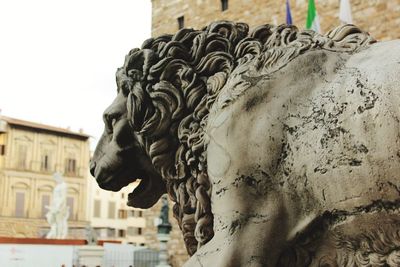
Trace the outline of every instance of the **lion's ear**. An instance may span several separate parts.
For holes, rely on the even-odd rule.
[[[136,82],[132,91],[128,94],[127,101],[127,116],[132,128],[136,131],[140,131],[142,128],[147,116],[150,111],[149,109],[152,107],[151,102],[142,88],[139,82]]]
[[[150,49],[144,49],[142,50],[133,50],[135,51],[129,53],[126,59],[125,64],[125,68],[128,70],[135,70],[140,71],[141,75],[140,80],[145,79],[146,79],[147,76],[151,67],[157,62],[158,62],[158,57],[156,53]],[[137,81],[136,77],[130,77],[132,78],[136,81]]]
[[[143,86],[143,80],[146,80],[149,70],[157,61],[157,55],[150,49],[144,49],[140,50],[134,50],[130,52],[126,59],[124,68],[128,70],[126,75],[132,80],[134,84],[131,88],[127,98],[127,104],[128,118],[131,125],[135,131],[140,131],[143,127],[143,125],[146,120],[146,118],[153,114],[152,109],[153,106],[147,94],[142,86]]]
[[[148,119],[154,114],[154,107],[149,96],[146,92],[142,87],[141,83],[136,82],[131,91],[128,95],[127,102],[126,102],[128,113],[127,112],[129,122],[134,130],[135,131],[139,132],[143,129],[144,125]]]

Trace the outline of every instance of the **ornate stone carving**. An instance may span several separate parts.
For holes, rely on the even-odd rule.
[[[398,76],[400,72],[399,42],[378,43],[366,33],[352,25],[344,25],[323,36],[311,31],[299,31],[296,27],[287,25],[262,25],[249,33],[247,24],[224,21],[211,24],[202,30],[182,29],[174,35],[165,35],[145,41],[141,49],[132,49],[126,57],[124,66],[117,71],[118,96],[104,114],[106,128],[94,155],[91,170],[103,189],[117,190],[136,179],[142,179],[139,186],[129,197],[129,204],[136,207],[150,207],[166,191],[175,203],[173,210],[181,228],[188,251],[193,256],[187,264],[193,266],[352,266],[353,262],[365,265],[367,261],[397,265],[397,234],[391,234],[394,246],[390,252],[378,251],[372,242],[368,253],[358,252],[363,239],[356,231],[344,234],[341,224],[355,228],[353,218],[360,219],[364,214],[377,214],[386,221],[397,218],[397,213],[378,206],[371,210],[363,210],[376,201],[386,201],[397,211],[399,178],[396,173],[400,168],[397,145],[400,141],[396,127],[400,127],[397,101],[400,97]],[[368,230],[372,239],[382,229],[371,224]]]

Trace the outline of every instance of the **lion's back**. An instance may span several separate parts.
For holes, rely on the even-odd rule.
[[[312,197],[302,203],[304,209],[315,210],[355,207],[369,203],[374,199],[395,200],[398,196],[397,190],[389,185],[392,182],[400,185],[400,146],[399,124],[400,84],[400,41],[393,41],[373,45],[369,48],[351,56],[327,51],[313,51],[298,57],[276,73],[262,77],[231,104],[210,116],[209,128],[208,167],[210,175],[216,177],[225,177],[256,176],[263,172],[274,184],[280,184],[283,190],[292,191]],[[384,184],[384,189],[377,195],[377,187],[380,183]],[[233,185],[232,181],[223,183]],[[295,196],[293,202],[298,202]]]
[[[398,228],[390,226],[399,221],[398,209],[400,181],[400,109],[400,41],[375,44],[353,56],[326,51],[313,51],[300,56],[276,73],[259,77],[254,84],[223,109],[210,114],[208,129],[208,171],[213,184],[213,211],[217,214],[225,214],[228,210],[240,215],[276,217],[281,221],[280,232],[288,231],[287,238],[294,242],[298,236],[304,236],[310,241],[290,250],[318,255],[316,259],[345,257],[350,263],[337,263],[349,267],[357,250],[359,242],[369,242],[375,249],[380,241],[373,239],[382,229],[389,233],[397,233]],[[400,241],[398,236],[391,236],[385,244],[390,247]],[[215,220],[215,232],[224,231],[224,223]],[[259,234],[264,231],[261,224],[253,224]],[[289,262],[278,266],[298,266]],[[321,223],[323,228],[315,229],[315,223]],[[266,209],[275,205],[272,213]],[[309,230],[313,235],[313,239],[307,236]],[[353,246],[343,246],[351,241]],[[325,224],[331,230],[323,229]]]

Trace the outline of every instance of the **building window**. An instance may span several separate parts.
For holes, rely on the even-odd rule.
[[[27,154],[28,150],[26,145],[18,145],[18,161],[17,159],[18,168],[23,169],[27,169]]]
[[[143,211],[141,210],[130,210],[128,211],[127,212],[127,216],[130,217],[143,217]]]
[[[52,171],[51,164],[51,156],[49,151],[45,151],[42,156],[41,163],[41,170],[47,172]]]
[[[94,200],[94,209],[93,213],[94,211],[93,216],[96,218],[100,218],[101,214],[101,201],[99,200]]]
[[[41,202],[41,217],[44,218],[45,218],[48,211],[48,208],[47,208],[50,204],[50,196],[48,195],[42,195]]]
[[[5,155],[5,145],[3,144],[1,145],[0,146],[0,155]]]
[[[221,0],[221,7],[222,11],[224,11],[228,9],[228,0]]]
[[[25,217],[25,193],[23,192],[16,192],[15,212],[15,217]]]
[[[184,16],[181,16],[177,18],[178,25],[178,29],[180,29],[184,28]]]
[[[127,230],[127,235],[131,236],[142,235],[142,228],[138,227],[128,227]]]
[[[107,237],[111,237],[114,238],[115,236],[115,231],[116,233],[115,229],[112,228],[108,228],[107,231]]]
[[[48,170],[49,168],[49,155],[44,155],[43,159],[42,160],[42,169],[44,170]]]
[[[119,229],[118,232],[118,237],[122,238],[126,237],[126,231],[122,229]]]
[[[69,215],[70,213],[69,219],[72,220],[77,220],[77,214],[75,214],[74,207],[74,198],[72,197],[67,197],[67,205],[69,208]]]
[[[116,206],[115,202],[109,202],[108,211],[108,218],[111,219],[115,219],[115,216]]]
[[[121,219],[126,219],[127,217],[127,211],[122,209],[118,210],[118,218]]]
[[[76,160],[73,158],[69,158],[66,160],[65,173],[68,174],[76,174]]]

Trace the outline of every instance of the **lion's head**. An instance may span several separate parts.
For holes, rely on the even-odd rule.
[[[205,131],[209,113],[221,90],[234,70],[241,66],[247,69],[247,62],[254,62],[253,67],[257,72],[267,72],[284,64],[305,51],[323,45],[332,49],[336,44],[332,40],[310,32],[298,32],[297,27],[286,25],[277,26],[262,25],[249,34],[247,24],[223,21],[211,24],[202,30],[182,29],[174,35],[165,35],[145,41],[141,49],[132,49],[126,57],[124,65],[117,72],[118,95],[112,104],[104,113],[105,130],[95,152],[91,165],[91,172],[103,189],[117,191],[136,179],[142,179],[139,187],[130,194],[128,205],[145,208],[154,204],[166,190],[175,203],[173,211],[182,231],[189,254],[193,254],[198,248],[209,241],[213,236],[213,215],[211,211],[211,185],[207,172]],[[333,35],[341,37],[338,42],[347,36],[341,31]],[[354,27],[346,28],[346,32],[355,33]],[[227,101],[233,101],[234,96]]]
[[[95,151],[91,164],[91,173],[97,180],[100,187],[107,190],[118,191],[123,187],[140,178],[140,183],[128,197],[128,205],[141,208],[149,208],[157,202],[161,195],[166,192],[166,187],[161,175],[155,168],[151,161],[150,157],[146,154],[145,141],[142,136],[135,130],[140,123],[141,118],[135,118],[132,112],[137,107],[132,107],[130,102],[135,92],[140,91],[143,67],[145,68],[150,64],[141,60],[149,59],[148,55],[137,49],[131,51],[130,55],[134,54],[134,61],[126,61],[124,67],[118,69],[116,74],[117,90],[117,96],[110,106],[104,112],[103,117],[105,129]],[[144,99],[140,99],[145,106]]]
[[[105,130],[94,154],[91,164],[91,172],[103,189],[117,191],[136,179],[142,179],[139,187],[130,194],[128,204],[137,207],[149,207],[157,201],[161,194],[167,191],[174,202],[174,213],[184,234],[184,239],[189,253],[193,254],[199,245],[205,244],[213,235],[210,197],[211,187],[207,177],[203,133],[205,127],[208,111],[234,66],[234,45],[246,36],[248,28],[244,23],[223,22],[210,25],[207,29],[198,31],[189,29],[183,29],[173,36],[167,35],[145,41],[141,49],[132,49],[126,57],[124,65],[116,73],[118,92],[117,97],[104,113]]]
[[[143,208],[148,208],[152,206],[166,190],[165,184],[160,175],[155,169],[145,151],[141,137],[133,129],[129,123],[127,105],[127,99],[129,95],[129,89],[127,84],[121,77],[117,76],[118,91],[117,96],[111,105],[104,112],[103,117],[105,128],[102,136],[98,144],[91,162],[91,173],[96,179],[100,187],[107,190],[118,191],[125,186],[137,179],[141,179],[139,185],[128,197],[128,205]]]

